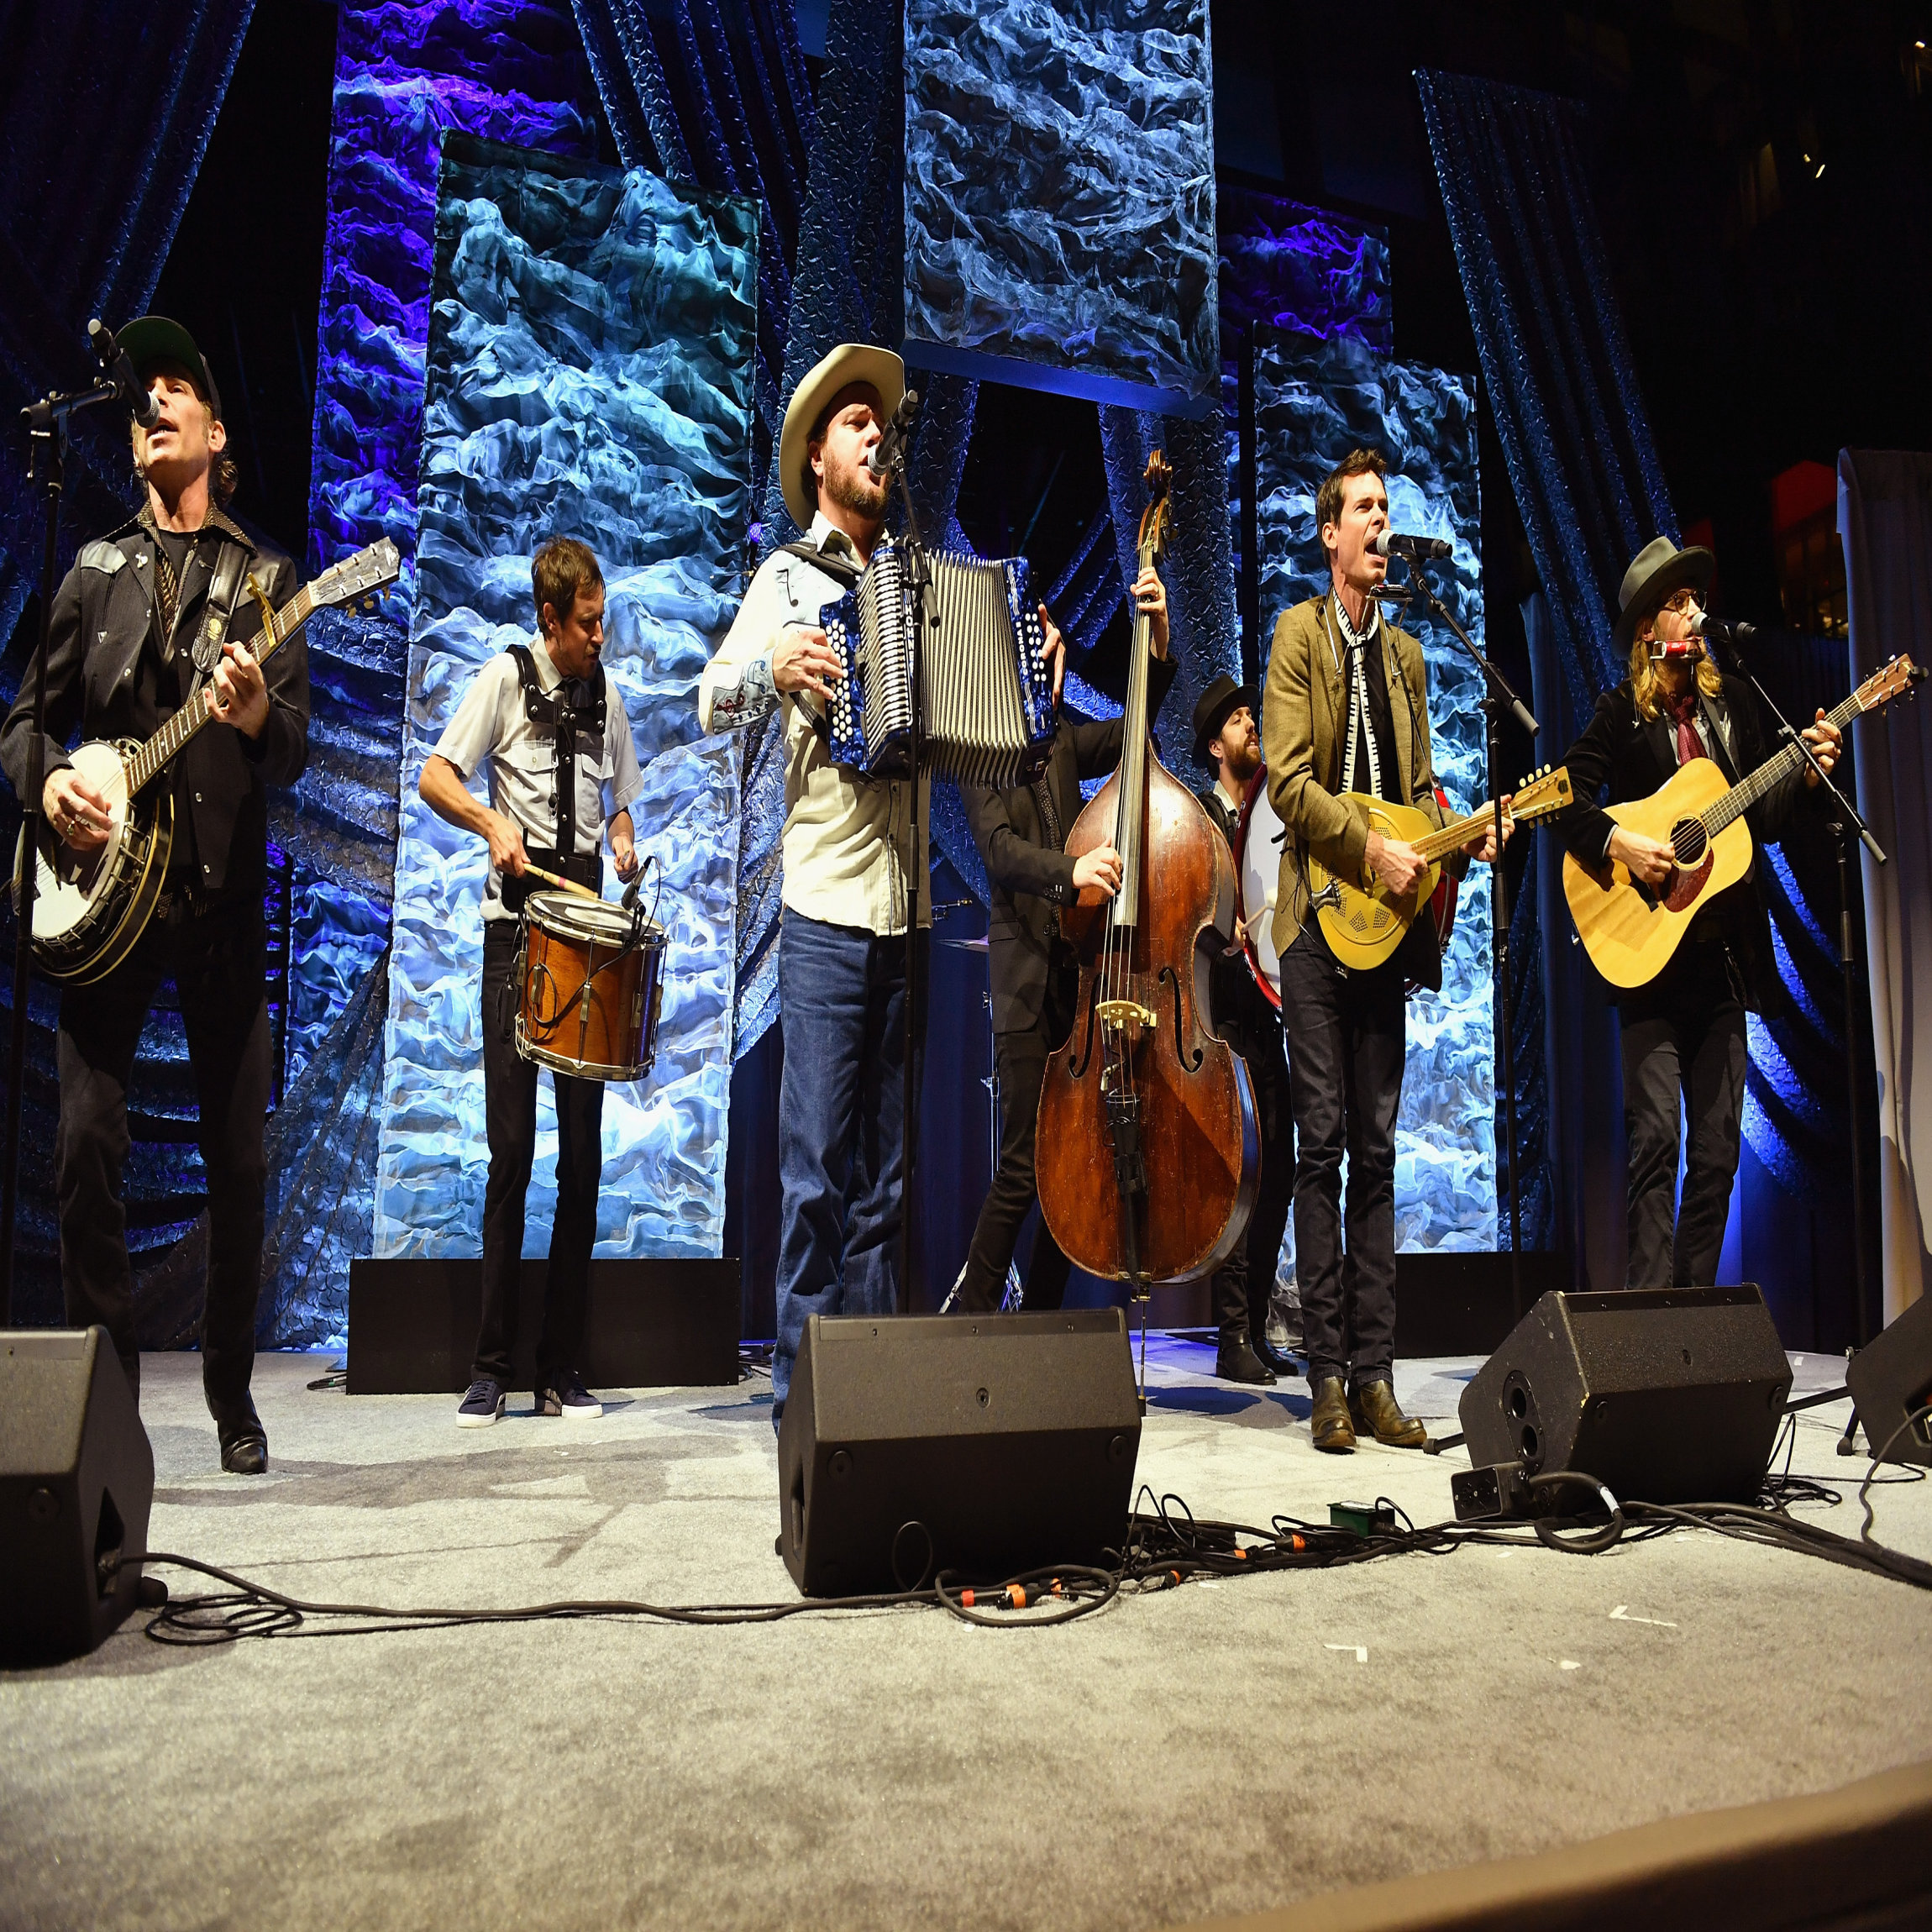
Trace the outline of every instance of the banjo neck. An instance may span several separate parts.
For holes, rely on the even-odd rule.
[[[126,761],[128,796],[134,797],[164,769],[214,714],[212,705],[213,685],[203,683],[159,731]],[[255,655],[262,664],[307,622],[316,607],[312,585],[304,585],[279,612],[270,611],[264,594],[251,576],[248,587],[262,608],[264,622]]]

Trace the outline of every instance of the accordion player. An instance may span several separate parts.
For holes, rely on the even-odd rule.
[[[1005,788],[1032,780],[1046,764],[1055,735],[1050,675],[1040,662],[1045,636],[1029,586],[1030,566],[1025,559],[984,559],[965,552],[929,552],[933,619],[924,638],[922,748],[927,769],[966,784]],[[843,671],[829,702],[801,696],[834,761],[874,778],[908,776],[911,769],[913,588],[911,560],[906,547],[884,538],[844,597],[822,609],[819,621]]]

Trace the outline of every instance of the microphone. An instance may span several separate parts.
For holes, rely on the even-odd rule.
[[[135,423],[143,428],[150,428],[160,420],[160,403],[139,380],[129,354],[118,342],[114,335],[97,318],[90,321],[87,327],[89,339],[102,368],[113,383],[118,397],[130,408]]]
[[[1700,611],[1688,619],[1689,627],[1693,633],[1713,642],[1736,646],[1748,646],[1756,641],[1758,634],[1756,626],[1746,622],[1730,624]]]
[[[867,456],[866,467],[874,482],[885,484],[898,458],[900,444],[908,433],[920,406],[919,392],[907,388],[885,428],[879,440]]]
[[[1384,558],[1400,556],[1416,561],[1449,558],[1452,554],[1452,545],[1445,539],[1383,530],[1371,545],[1376,554]]]

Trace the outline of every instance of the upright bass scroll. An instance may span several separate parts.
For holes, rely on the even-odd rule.
[[[1255,1108],[1245,1064],[1212,1030],[1206,948],[1231,930],[1235,882],[1226,843],[1196,799],[1159,761],[1148,732],[1148,620],[1135,617],[1121,765],[1077,819],[1064,847],[1073,857],[1110,843],[1122,856],[1121,885],[1110,900],[1092,886],[1062,913],[1063,930],[1079,953],[1080,979],[1071,1036],[1048,1059],[1039,1106],[1036,1173],[1042,1211],[1054,1237],[1075,1264],[1104,1278],[1128,1281],[1141,1297],[1157,1282],[1189,1281],[1211,1272],[1231,1252],[1244,1230],[1259,1182]],[[1157,451],[1146,472],[1151,496],[1138,533],[1139,564],[1144,571],[1163,557],[1169,521],[1168,468]]]

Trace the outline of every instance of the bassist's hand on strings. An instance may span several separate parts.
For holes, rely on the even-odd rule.
[[[1090,849],[1075,860],[1073,881],[1077,890],[1097,890],[1105,900],[1112,898],[1120,889],[1124,870],[1121,856],[1110,843]]]
[[[1155,570],[1151,565],[1142,571],[1132,585],[1132,596],[1138,612],[1149,617],[1149,641],[1154,656],[1164,659],[1168,652],[1169,630],[1167,598],[1163,583]]]
[[[213,673],[213,717],[240,730],[251,739],[260,736],[268,720],[270,701],[260,663],[245,645],[231,641],[223,645],[223,659]]]
[[[43,786],[43,813],[56,836],[72,849],[84,851],[105,844],[110,830],[110,808],[105,797],[68,766],[51,773]]]
[[[1677,866],[1673,848],[1667,842],[1660,841],[1616,827],[1612,832],[1605,856],[1612,862],[1623,864],[1634,879],[1652,887],[1663,885]]]
[[[1828,774],[1833,769],[1841,748],[1842,734],[1839,727],[1831,722],[1824,709],[1819,708],[1814,722],[1806,727],[1801,735],[1821,768]],[[1803,769],[1803,781],[1808,788],[1815,789],[1819,782],[1819,772],[1808,763]]]

